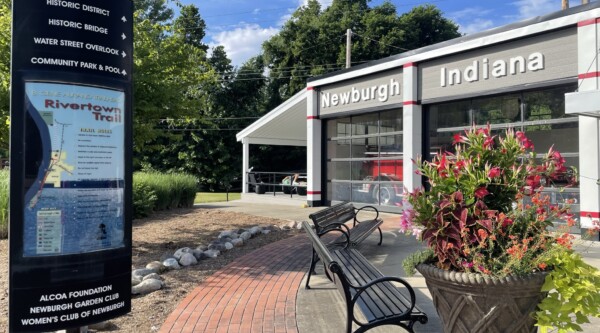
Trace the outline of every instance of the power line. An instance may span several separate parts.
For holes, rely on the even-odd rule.
[[[389,44],[383,43],[382,41],[373,39],[362,35],[354,32],[352,32],[352,34],[362,38],[368,39],[368,40],[379,43],[386,46],[401,50],[402,51],[410,51],[410,50],[405,48],[399,47]]]

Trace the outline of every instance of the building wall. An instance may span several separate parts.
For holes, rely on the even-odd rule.
[[[429,155],[433,132],[459,130],[488,117],[495,129],[518,126],[533,136],[539,136],[540,146],[551,140],[568,147],[568,160],[573,165],[584,164],[575,140],[582,135],[579,129],[581,119],[564,114],[564,93],[578,88],[577,77],[590,77],[586,70],[598,73],[597,57],[600,32],[597,26],[600,5],[591,3],[586,11],[576,12],[570,16],[569,12],[552,14],[548,19],[516,27],[519,33],[506,29],[497,29],[497,33],[484,34],[478,38],[463,39],[470,49],[460,50],[461,39],[443,44],[437,53],[434,46],[423,51],[426,57],[409,53],[405,63],[401,57],[389,60],[390,66],[380,62],[372,67],[386,69],[380,72],[369,72],[369,66],[356,71],[363,75],[349,79],[347,73],[339,74],[345,80],[337,82],[331,77],[321,80],[329,84],[313,87],[317,93],[316,116],[322,124],[322,140],[311,147],[313,155],[320,154],[323,158],[320,171],[324,203],[337,200],[352,200],[359,197],[352,194],[371,185],[376,185],[375,180],[352,176],[352,167],[349,167],[349,177],[341,177],[337,183],[350,192],[350,196],[336,196],[335,184],[336,162],[354,162],[358,155],[352,155],[352,151],[359,152],[364,149],[352,143],[353,135],[345,137],[338,132],[332,133],[339,122],[347,122],[351,128],[355,122],[359,124],[361,117],[402,109],[402,127],[396,134],[402,136],[403,146],[397,153],[402,155],[403,169],[401,179],[411,175],[410,181],[390,182],[395,186],[403,186],[410,190],[420,185],[413,169],[407,171],[407,165],[422,154]],[[436,117],[452,117],[454,111],[462,120],[456,127],[430,123],[434,108]],[[348,138],[349,157],[347,161],[336,156],[332,146]],[[538,96],[548,96],[559,100],[548,104],[538,102],[536,111],[529,110],[526,100]],[[590,132],[592,141],[600,141],[599,121],[586,119],[587,126],[596,128],[596,132]],[[582,29],[573,18],[580,20],[593,20],[593,27]],[[585,159],[585,164],[593,163],[593,170],[599,170],[600,153],[595,153],[593,162]],[[598,75],[594,75],[584,88],[598,89]],[[595,212],[600,211],[595,198],[589,209]],[[361,204],[381,204],[366,197]],[[538,112],[540,117],[532,117],[530,112]],[[394,211],[395,204],[383,209]],[[485,46],[472,48],[479,41]],[[358,135],[357,139],[370,139],[366,136]],[[497,120],[489,114],[501,115]],[[444,54],[450,48],[453,54]],[[507,41],[509,35],[516,37]],[[594,60],[591,68],[589,58]],[[422,150],[421,141],[426,142]],[[582,51],[590,54],[582,56]],[[416,62],[410,60],[424,58]]]

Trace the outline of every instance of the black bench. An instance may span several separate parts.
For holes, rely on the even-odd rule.
[[[379,217],[379,212],[374,206],[367,206],[357,209],[350,203],[343,202],[308,215],[313,222],[316,233],[320,236],[332,230],[343,230],[349,234],[349,241],[351,246],[356,246],[370,235],[373,231],[378,230],[380,238],[378,245],[382,245],[382,233],[380,226],[383,222]],[[346,245],[345,233],[327,244],[330,249]],[[308,288],[311,276],[314,272],[315,266],[319,259],[317,255],[313,252],[309,274],[307,278],[306,287]],[[376,214],[374,218],[362,221],[358,220],[358,214],[362,211],[370,211]],[[352,221],[352,228],[349,228],[345,223]]]
[[[355,333],[364,332],[372,328],[383,325],[394,325],[401,326],[409,332],[413,332],[413,325],[417,321],[424,325],[428,320],[427,315],[418,308],[415,304],[416,297],[413,288],[404,280],[398,277],[386,277],[378,270],[359,252],[350,246],[347,240],[346,247],[330,250],[312,228],[308,222],[303,221],[303,226],[312,244],[313,250],[324,264],[326,274],[336,285],[345,302],[347,315],[346,324],[346,333],[352,332],[353,323],[357,324],[358,328]],[[339,229],[327,231],[330,232],[339,232],[349,241],[349,236],[346,231]],[[393,284],[398,282],[400,286]]]
[[[353,222],[350,232],[350,242],[352,246],[356,246],[370,235],[373,231],[378,230],[380,235],[379,246],[382,242],[382,233],[380,226],[383,222],[379,217],[379,212],[374,206],[367,206],[357,209],[351,203],[343,202],[308,215],[314,224],[317,235],[323,234],[329,230],[342,228],[342,225],[349,221]],[[371,211],[377,215],[372,219],[360,221],[357,215],[362,211]],[[343,235],[337,240],[344,244]]]

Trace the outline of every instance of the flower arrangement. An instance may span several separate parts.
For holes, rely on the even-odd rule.
[[[401,220],[401,230],[415,235],[428,245],[429,251],[408,258],[410,268],[423,261],[431,263],[441,269],[462,272],[477,273],[493,277],[522,276],[540,271],[548,272],[543,290],[549,292],[536,313],[537,324],[543,331],[556,326],[561,333],[581,329],[578,324],[586,322],[588,316],[600,316],[600,271],[583,262],[580,255],[572,250],[573,236],[554,227],[556,222],[562,220],[567,229],[575,224],[576,220],[570,210],[568,201],[560,205],[551,205],[549,197],[541,191],[544,185],[556,181],[574,184],[576,180],[574,169],[567,168],[560,153],[552,148],[543,156],[538,157],[533,150],[533,144],[523,132],[508,129],[501,136],[492,135],[489,126],[481,128],[473,127],[461,134],[454,135],[454,152],[439,153],[432,161],[417,160],[418,172],[427,178],[429,189],[420,188],[405,195]]]

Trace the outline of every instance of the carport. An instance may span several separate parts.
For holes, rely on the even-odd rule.
[[[237,141],[243,143],[242,188],[242,193],[248,193],[248,177],[250,145],[273,145],[307,147],[307,90],[302,90],[240,132],[236,134]]]

